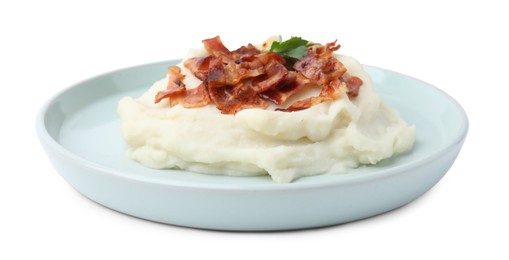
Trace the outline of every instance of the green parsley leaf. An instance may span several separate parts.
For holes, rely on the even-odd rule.
[[[295,59],[299,59],[307,55],[308,53],[307,47],[311,45],[309,41],[305,40],[300,37],[291,37],[290,39],[285,41],[281,42],[274,41],[271,46],[269,52],[276,52],[282,56],[286,59],[291,58]]]

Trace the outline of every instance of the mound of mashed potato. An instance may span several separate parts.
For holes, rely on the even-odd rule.
[[[406,152],[412,149],[415,137],[415,127],[407,124],[396,111],[388,107],[373,89],[373,84],[369,76],[358,62],[349,56],[337,55],[338,59],[345,65],[349,73],[362,79],[363,83],[356,98],[349,99],[346,94],[337,100],[325,102],[304,110],[292,112],[284,112],[271,109],[246,109],[234,114],[223,114],[213,105],[196,108],[187,108],[177,105],[170,108],[167,99],[154,105],[154,97],[157,92],[166,89],[168,77],[154,83],[152,87],[139,98],[125,97],[118,103],[118,110],[121,120],[121,129],[124,139],[130,147],[128,156],[148,167],[160,169],[178,168],[200,173],[239,176],[269,175],[276,183],[287,183],[300,177],[312,175],[346,173],[350,169],[363,165],[374,164],[392,156]],[[202,82],[196,78],[183,66],[179,64],[185,77],[184,82],[188,87],[197,86]],[[192,51],[189,56],[204,56],[208,53],[203,49]]]

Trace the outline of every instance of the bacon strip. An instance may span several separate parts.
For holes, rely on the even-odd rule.
[[[359,78],[358,77],[345,74],[341,79],[345,82],[348,90],[347,95],[351,98],[357,97],[359,93],[359,90],[363,83],[363,81]]]
[[[190,58],[184,61],[183,65],[191,71],[193,71],[194,76],[200,80],[203,81],[208,78],[208,70],[210,62],[210,60],[214,58],[212,55],[208,55],[210,56],[202,57],[196,57]]]
[[[295,102],[287,108],[283,109],[277,109],[278,111],[289,112],[297,111],[306,109],[319,104],[323,102],[338,99],[342,93],[341,88],[346,84],[338,79],[332,81],[325,87],[322,90],[318,96],[311,97],[301,100]]]
[[[158,92],[155,97],[155,103],[159,103],[162,99],[166,98],[170,98],[170,100],[178,98],[184,94],[186,90],[185,85],[183,82],[184,78],[184,74],[182,76],[180,67],[176,66],[170,66],[168,69],[168,75],[169,79],[167,89],[163,91]]]
[[[185,98],[181,101],[182,106],[186,108],[192,108],[201,107],[210,104],[210,99],[209,95],[208,90],[203,83],[197,87],[193,89],[190,89],[186,90]]]
[[[268,64],[263,67],[265,74],[261,81],[259,80],[254,80],[252,83],[252,89],[257,93],[261,93],[266,91],[278,85],[287,75],[288,71],[284,65],[279,62],[275,60],[270,60]]]
[[[290,71],[285,78],[285,79],[280,82],[276,87],[268,89],[268,90],[259,94],[264,99],[268,100],[277,105],[281,105],[289,98],[301,90],[305,88],[306,85],[310,83],[309,79],[305,78],[302,74]]]
[[[325,46],[316,46],[310,50],[308,55],[302,58],[294,64],[293,68],[297,71],[302,73],[305,76],[310,79],[316,84],[320,86],[326,86],[329,82],[342,76],[346,71],[346,69],[342,63],[338,59],[333,56],[333,51],[337,50],[339,46],[334,46],[335,42],[334,43],[330,43]]]
[[[267,108],[269,104],[264,100],[257,96],[255,92],[251,88],[241,83],[237,85],[233,86],[227,86],[219,88],[210,88],[210,96],[212,100],[215,104],[217,108],[226,114],[234,114],[244,109],[251,108]]]
[[[219,36],[201,41],[210,55],[205,57],[196,57],[185,60],[183,65],[204,83],[193,89],[185,89],[184,78],[179,67],[173,66],[169,68],[169,79],[167,89],[156,93],[155,104],[166,98],[170,98],[170,107],[179,104],[188,108],[200,107],[213,103],[223,114],[234,114],[244,109],[251,108],[267,108],[270,102],[280,106],[297,93],[309,87],[318,87],[322,90],[319,95],[303,99],[295,102],[286,108],[278,108],[277,110],[286,112],[299,111],[324,102],[340,98],[342,94],[346,92],[350,98],[356,97],[363,82],[360,78],[347,74],[345,66],[332,54],[341,47],[335,41],[325,45],[315,44],[308,51],[308,55],[295,62],[290,71],[287,67],[286,61],[280,54],[273,52],[262,53],[251,44],[232,51],[225,47]]]
[[[229,55],[230,51],[225,47],[221,40],[219,36],[210,39],[206,39],[202,41],[206,50],[210,53],[216,56],[225,55]]]

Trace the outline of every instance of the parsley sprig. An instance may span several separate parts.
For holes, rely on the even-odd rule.
[[[292,36],[289,40],[283,41],[282,42],[276,41],[272,42],[269,52],[275,52],[284,57],[287,62],[287,67],[292,67],[295,62],[308,54],[308,47],[314,44],[300,37],[296,37]]]

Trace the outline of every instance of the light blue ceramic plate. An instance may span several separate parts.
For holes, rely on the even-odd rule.
[[[333,225],[370,217],[399,207],[413,201],[436,184],[452,165],[466,137],[468,126],[467,116],[458,103],[442,91],[422,81],[394,72],[368,66],[364,67],[372,77],[378,91],[389,105],[397,109],[405,120],[417,126],[416,143],[413,152],[382,162],[376,166],[362,167],[345,174],[306,177],[289,184],[275,184],[267,177],[240,177],[212,176],[176,170],[155,170],[146,168],[125,157],[126,145],[121,138],[119,121],[116,111],[117,101],[124,96],[138,96],[156,81],[165,75],[168,67],[178,61],[167,61],[119,70],[86,80],[64,90],[46,103],[37,117],[36,128],[41,142],[58,173],[81,194],[107,207],[136,217],[169,224],[208,229],[231,230],[289,230]]]

